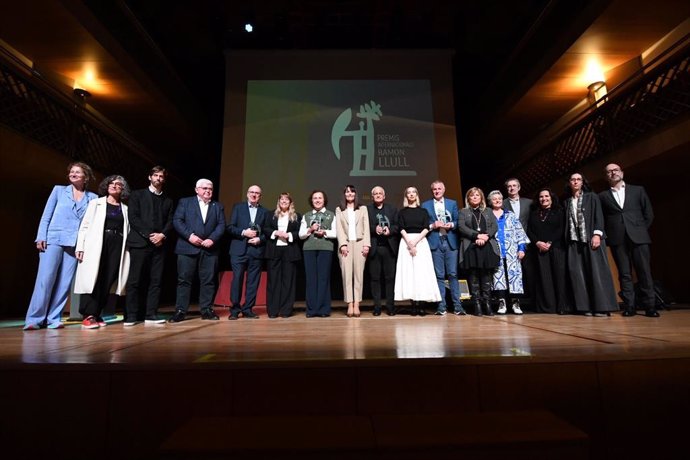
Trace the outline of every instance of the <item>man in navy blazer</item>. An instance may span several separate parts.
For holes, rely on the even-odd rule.
[[[253,185],[248,188],[246,202],[237,203],[233,208],[230,221],[226,231],[231,235],[230,254],[233,277],[230,298],[232,305],[229,320],[238,320],[240,312],[246,318],[255,319],[259,317],[252,310],[255,303],[259,284],[265,246],[265,236],[262,231],[265,220],[270,213],[259,204],[262,191],[258,185]],[[241,305],[242,291],[245,271],[247,275],[246,283],[245,304]]]
[[[196,196],[181,199],[173,215],[173,225],[178,234],[175,252],[178,256],[177,262],[178,276],[176,311],[169,321],[173,323],[183,321],[188,310],[193,280],[198,271],[200,285],[199,298],[199,306],[203,320],[218,320],[219,318],[211,307],[215,295],[218,260],[218,244],[225,231],[225,217],[223,204],[213,200],[213,183],[207,179],[199,179],[196,184]]]
[[[632,279],[632,267],[636,272],[642,298],[638,301],[645,310],[645,316],[658,318],[655,299],[656,299],[650,265],[650,250],[651,240],[648,230],[654,218],[652,206],[644,187],[628,184],[623,181],[624,173],[619,165],[611,162],[605,169],[610,188],[599,194],[605,221],[605,228],[607,236],[607,243],[610,247],[618,270],[621,293],[624,305],[623,316],[630,317],[636,314],[636,304],[634,286]]]
[[[429,225],[428,242],[430,247],[441,299],[435,315],[445,315],[447,310],[445,280],[447,276],[455,314],[460,315],[464,314],[460,298],[460,289],[457,276],[458,258],[458,242],[456,232],[458,221],[458,208],[456,200],[444,198],[445,186],[442,181],[437,180],[430,185],[433,199],[425,201],[422,205],[429,215]]]

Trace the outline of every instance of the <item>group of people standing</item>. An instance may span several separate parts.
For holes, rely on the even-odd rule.
[[[327,192],[315,189],[309,196],[310,210],[300,216],[290,193],[281,193],[272,212],[260,204],[262,189],[257,185],[249,186],[246,201],[234,205],[227,225],[223,205],[213,198],[213,183],[207,179],[197,180],[194,196],[180,199],[177,208],[163,190],[167,172],[161,165],[151,168],[148,187],[132,192],[122,175],[107,176],[99,185],[99,197],[86,189],[94,177],[90,166],[78,161],[68,166],[69,185],[54,187],[42,215],[36,240],[40,256],[38,275],[23,329],[62,328],[61,315],[74,280],[74,293],[82,294],[79,308],[85,330],[107,326],[101,315],[111,291],[126,297],[124,326],[166,322],[157,314],[167,241],[176,233],[177,293],[174,314],[167,321],[177,323],[187,319],[193,283],[199,278],[199,309],[203,320],[219,320],[212,306],[217,287],[219,243],[228,234],[232,272],[230,320],[259,318],[254,310],[263,265],[267,266],[267,313],[270,318],[293,316],[299,263],[303,260],[306,279],[306,317],[328,317],[331,313],[330,273],[334,251],[338,256],[348,317],[360,317],[365,269],[368,265],[375,316],[380,316],[384,307],[388,316],[397,314],[396,302],[411,301],[411,315],[426,315],[425,304],[434,303],[437,315],[467,315],[461,300],[458,272],[466,273],[475,315],[494,315],[491,298],[498,299],[497,314],[522,314],[518,296],[524,293],[522,265],[531,260],[537,311],[605,316],[619,309],[607,260],[605,230],[618,268],[625,316],[635,316],[637,307],[632,275],[633,267],[637,275],[646,316],[657,316],[649,260],[649,227],[654,216],[644,188],[623,183],[623,170],[613,163],[605,167],[611,188],[598,195],[591,193],[588,183],[580,173],[570,175],[563,207],[551,189],[538,190],[537,205],[519,196],[520,186],[518,179],[506,180],[507,199],[496,189],[487,196],[476,186],[468,190],[462,210],[454,200],[445,197],[445,185],[439,180],[431,184],[432,199],[421,202],[417,188],[406,187],[401,210],[385,201],[385,190],[378,185],[371,190],[372,202],[364,206],[354,185],[346,185],[335,212],[328,210]]]

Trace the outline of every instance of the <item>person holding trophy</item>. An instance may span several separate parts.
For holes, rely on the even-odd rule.
[[[244,318],[255,319],[259,317],[252,310],[255,303],[261,274],[266,238],[262,231],[265,219],[269,216],[269,212],[259,204],[262,191],[258,185],[253,185],[248,188],[247,195],[247,201],[235,205],[232,210],[230,223],[226,230],[231,236],[230,253],[233,276],[230,299],[232,304],[229,320],[238,320],[240,312]],[[242,291],[242,283],[246,271],[247,275],[245,297],[245,302],[241,305]]]
[[[362,297],[364,270],[365,262],[371,246],[370,239],[368,213],[366,206],[360,205],[356,189],[353,185],[347,185],[344,190],[340,205],[336,210],[336,232],[338,244],[338,253],[343,283],[344,300],[347,304],[347,317],[361,317],[360,304]]]
[[[371,287],[371,291],[374,303],[373,316],[380,316],[382,309],[382,292],[381,283],[382,273],[385,284],[386,313],[390,316],[396,315],[394,300],[394,288],[399,237],[398,216],[397,208],[385,202],[385,191],[381,186],[376,186],[371,190],[372,202],[367,207],[369,215],[369,223],[371,247],[367,258]]]
[[[336,237],[335,216],[333,212],[326,209],[328,201],[326,193],[321,190],[315,190],[310,193],[309,202],[312,209],[304,214],[300,225],[299,236],[303,242],[303,254],[306,276],[306,318],[317,317],[329,317],[331,312],[331,299],[330,280],[332,260],[334,245],[333,241]]]

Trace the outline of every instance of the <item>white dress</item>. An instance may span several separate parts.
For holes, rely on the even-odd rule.
[[[397,261],[394,294],[395,301],[410,300],[414,301],[437,302],[441,301],[430,248],[427,239],[423,238],[416,246],[417,254],[413,258],[409,253],[405,239],[401,238]],[[428,220],[428,215],[425,209],[418,208],[404,208],[399,213],[399,222],[401,230],[414,227],[417,229],[426,227]],[[421,233],[408,233],[408,237],[415,238]]]

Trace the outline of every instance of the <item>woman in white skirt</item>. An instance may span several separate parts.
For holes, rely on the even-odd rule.
[[[424,316],[426,313],[421,302],[439,302],[441,299],[436,278],[430,249],[426,237],[428,231],[428,213],[420,207],[420,202],[417,189],[413,187],[407,187],[404,194],[403,209],[398,212],[398,220],[401,237],[396,269],[395,286],[395,301],[412,300],[412,315]]]

